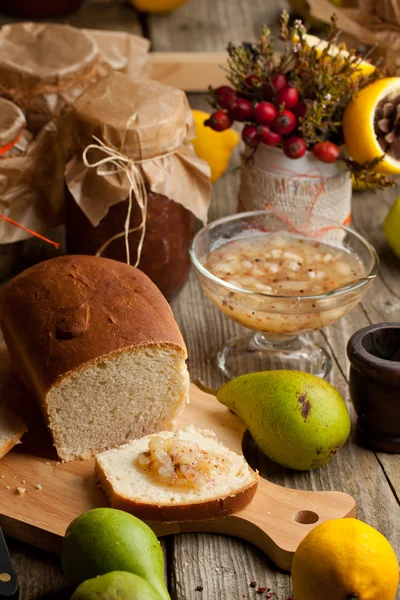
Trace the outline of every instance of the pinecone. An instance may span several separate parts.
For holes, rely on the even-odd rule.
[[[379,143],[383,151],[398,160],[400,159],[400,95],[390,99],[388,98],[383,99],[378,105],[375,114],[374,129]]]

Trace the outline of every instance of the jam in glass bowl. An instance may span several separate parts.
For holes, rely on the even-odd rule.
[[[190,252],[203,292],[228,317],[252,331],[227,342],[217,357],[219,367],[227,377],[231,378],[243,373],[275,369],[292,369],[304,371],[323,377],[330,373],[331,359],[328,353],[313,341],[308,334],[337,321],[358,304],[377,274],[379,262],[375,250],[367,240],[353,230],[320,216],[306,212],[280,213],[269,211],[257,211],[238,214],[214,221],[199,231],[194,238]]]

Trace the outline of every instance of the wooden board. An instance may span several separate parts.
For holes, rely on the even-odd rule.
[[[209,86],[217,87],[229,83],[226,77],[226,73],[222,67],[226,64],[227,56],[226,52],[150,52],[151,73],[150,78],[170,86],[179,88],[187,92],[202,92],[207,90]]]
[[[27,394],[11,372],[7,353],[4,346],[0,349],[1,379],[3,383],[1,400],[14,407],[27,419],[30,430],[24,438],[23,444],[17,447],[0,462],[0,522],[6,534],[47,550],[59,551],[61,539],[69,523],[78,515],[90,509],[107,505],[105,495],[98,486],[94,474],[94,460],[61,463],[55,455],[51,440],[42,423],[34,402]],[[313,492],[287,489],[261,478],[255,497],[249,506],[234,515],[227,518],[209,521],[178,523],[150,523],[158,536],[186,532],[208,532],[229,534],[252,542],[267,554],[280,567],[289,570],[294,551],[307,532],[316,524],[328,519],[355,515],[355,502],[351,497],[340,492]],[[238,453],[242,453],[242,441],[246,427],[232,412],[218,402],[215,397],[204,393],[192,384],[190,396],[191,401],[180,420],[180,427],[194,422],[197,427],[213,430],[221,441]],[[17,487],[24,488],[24,493],[19,493]]]

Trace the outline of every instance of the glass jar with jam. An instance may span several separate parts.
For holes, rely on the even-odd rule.
[[[194,124],[185,94],[181,91],[153,81],[132,79],[119,73],[110,73],[87,90],[80,96],[66,120],[65,126],[73,144],[73,151],[66,167],[65,176],[67,192],[66,203],[66,237],[68,253],[91,254],[129,262],[139,267],[155,282],[168,299],[177,294],[186,280],[190,266],[188,250],[194,231],[195,216],[205,223],[210,197],[209,166],[196,156],[189,139],[194,136]]]

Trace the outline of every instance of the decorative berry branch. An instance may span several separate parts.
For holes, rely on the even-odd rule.
[[[342,127],[343,114],[346,106],[358,91],[385,74],[379,67],[372,68],[367,61],[369,54],[359,55],[338,42],[339,35],[336,17],[332,16],[326,43],[307,34],[307,30],[301,21],[297,20],[289,26],[289,14],[285,9],[281,16],[280,40],[284,43],[284,50],[279,56],[275,53],[273,40],[269,28],[264,25],[259,39],[256,43],[228,44],[227,76],[231,86],[222,86],[216,89],[210,88],[209,102],[216,110],[206,124],[218,132],[230,127],[234,121],[244,124],[242,137],[246,145],[254,152],[260,143],[280,147],[287,156],[294,159],[301,158],[309,149],[321,162],[330,163],[342,160],[358,182],[370,187],[393,185],[386,175],[374,172],[379,160],[361,165],[348,158],[340,147],[344,142]],[[388,138],[400,121],[400,96],[399,107],[383,107],[378,129],[385,138],[381,144],[388,144]]]

